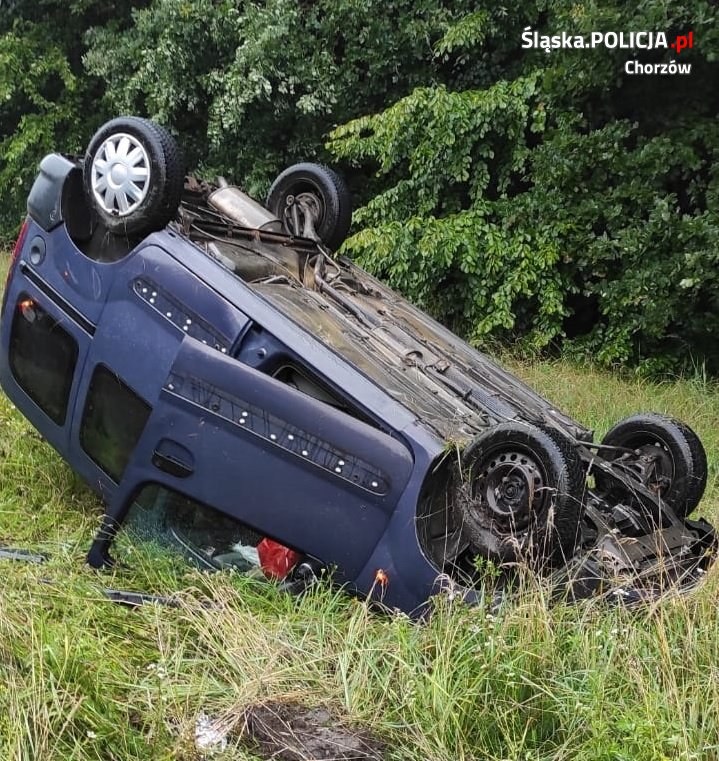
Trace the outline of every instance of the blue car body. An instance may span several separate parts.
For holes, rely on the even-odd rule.
[[[240,521],[254,531],[335,569],[335,579],[363,595],[380,593],[385,604],[410,612],[419,611],[438,586],[443,570],[423,538],[422,508],[447,452],[501,421],[516,419],[551,425],[571,442],[591,440],[591,433],[351,263],[340,262],[346,281],[362,284],[350,295],[360,315],[375,315],[370,325],[315,292],[272,276],[255,283],[245,281],[175,225],[130,242],[102,242],[102,231],[84,229],[83,213],[73,212],[79,185],[77,162],[54,154],[46,158],[29,199],[29,216],[13,262],[4,299],[0,337],[0,381],[7,395],[79,475],[102,496],[108,515],[88,557],[93,565],[107,563],[112,540],[140,490],[152,483]],[[316,243],[273,233],[235,231],[242,245],[269,256],[311,256]]]

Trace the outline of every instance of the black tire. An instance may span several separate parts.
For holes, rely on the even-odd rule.
[[[317,216],[314,227],[319,238],[329,249],[336,250],[346,238],[350,227],[352,214],[352,202],[351,195],[344,180],[330,168],[316,163],[300,163],[292,166],[282,172],[271,185],[267,198],[266,207],[281,220],[287,232],[293,235],[302,236],[304,228],[302,224],[298,225],[293,216],[292,211],[294,200],[306,193],[318,201]]]
[[[151,121],[133,116],[115,118],[103,125],[95,134],[89,143],[84,162],[84,182],[85,190],[92,206],[103,223],[113,234],[142,235],[164,228],[175,216],[180,203],[184,181],[184,162],[179,146],[167,130]]]
[[[454,490],[466,534],[476,553],[498,563],[525,562],[536,568],[567,560],[574,552],[579,536],[586,479],[580,460],[568,443],[553,433],[526,423],[510,422],[496,426],[478,437],[464,450],[461,461],[462,480]]]
[[[168,222],[176,216],[182,197],[186,172],[186,160],[182,148],[172,134],[164,127],[150,120],[139,117],[126,117],[134,121],[142,123],[156,132],[163,146],[167,176],[165,197]]]
[[[622,447],[634,451],[633,455],[606,448],[600,448],[599,455],[608,460],[619,460],[626,464],[628,472],[636,477],[650,490],[658,494],[674,511],[678,517],[685,517],[695,509],[704,494],[707,481],[707,460],[704,448],[699,438],[691,428],[682,422],[666,416],[654,413],[643,413],[626,418],[615,425],[604,437],[600,443],[604,446]],[[616,487],[603,472],[597,471],[596,478],[598,490],[611,493]],[[654,461],[654,465],[645,464],[639,459],[643,456],[650,456]]]

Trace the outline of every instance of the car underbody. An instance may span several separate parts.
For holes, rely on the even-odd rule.
[[[583,493],[576,495],[581,505],[582,518],[575,550],[542,568],[554,585],[555,595],[576,599],[603,594],[627,604],[694,587],[714,560],[718,540],[710,523],[678,516],[662,498],[655,468],[660,452],[623,449],[618,453],[593,443],[593,432],[578,424],[485,355],[472,349],[444,327],[344,257],[335,257],[320,243],[305,244],[296,237],[289,246],[284,236],[261,230],[249,231],[215,208],[210,200],[217,187],[191,177],[187,183],[177,226],[188,237],[303,328],[312,333],[380,385],[427,424],[447,443],[447,454],[436,464],[433,482],[428,485],[418,517],[418,535],[431,560],[454,581],[476,588],[487,568],[463,533],[457,502],[471,501],[466,482],[456,476],[461,452],[476,436],[503,423],[530,422],[570,445],[579,456],[589,477],[599,472],[613,487],[599,491],[583,482]],[[510,589],[517,572],[516,562],[501,564],[499,589]],[[309,238],[314,237],[311,215],[302,228]],[[320,389],[305,388],[310,393],[322,394]]]

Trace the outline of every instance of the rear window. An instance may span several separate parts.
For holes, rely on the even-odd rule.
[[[78,345],[74,338],[49,314],[33,299],[24,293],[18,300],[11,331],[10,348],[10,367],[15,380],[34,402],[58,425],[63,425],[66,417],[70,393],[78,356]]]
[[[119,482],[150,414],[152,408],[121,380],[114,372],[102,365],[98,365],[93,372],[81,423],[80,440],[83,449],[114,481]]]

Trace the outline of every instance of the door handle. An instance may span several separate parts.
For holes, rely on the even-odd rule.
[[[185,478],[189,476],[194,472],[194,468],[182,461],[178,458],[161,452],[156,449],[153,453],[152,460],[152,464],[160,470],[170,475],[180,478]]]

